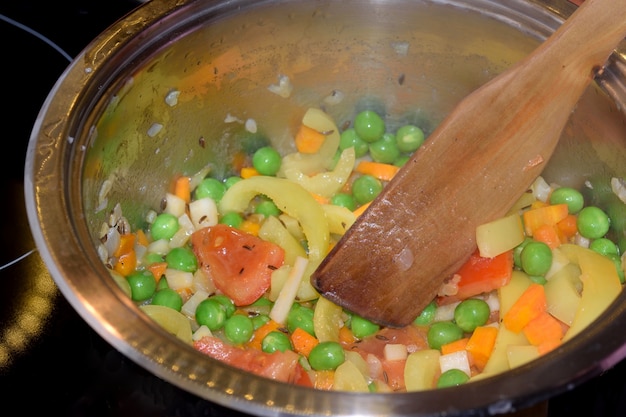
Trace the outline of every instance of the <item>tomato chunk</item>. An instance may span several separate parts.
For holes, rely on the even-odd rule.
[[[246,349],[226,344],[217,337],[210,336],[206,336],[201,339],[194,342],[194,348],[201,352],[232,366],[257,375],[283,382],[292,383],[296,383],[308,386],[311,384],[310,380],[299,362],[299,355],[293,351],[287,350],[284,352],[277,351],[272,353],[268,353],[254,349]]]
[[[268,289],[270,285],[272,272],[283,265],[285,253],[281,247],[229,226],[219,224],[195,231],[191,237],[192,247],[204,272],[211,277],[217,289],[232,299],[236,306],[248,305],[260,298]]]
[[[444,304],[461,300],[497,289],[505,285],[510,281],[513,267],[513,251],[510,250],[492,258],[481,257],[477,251],[473,253],[466,263],[463,265],[455,275],[458,280],[457,285],[458,290],[457,294],[438,298],[439,304]]]

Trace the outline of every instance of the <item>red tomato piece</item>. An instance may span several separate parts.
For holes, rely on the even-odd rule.
[[[299,383],[304,385],[311,384],[305,371],[299,363],[299,355],[293,351],[287,350],[284,352],[277,351],[273,353],[268,353],[253,349],[245,349],[230,345],[225,343],[217,337],[210,336],[206,336],[193,343],[194,348],[203,353],[211,357],[248,372],[264,377],[287,383]]]
[[[513,267],[513,250],[501,254],[492,258],[481,257],[477,251],[471,255],[467,262],[462,266],[456,274],[458,279],[457,286],[458,290],[456,294],[439,298],[438,303],[443,304],[463,300],[477,295],[495,290],[507,284],[511,278]]]
[[[268,289],[270,285],[272,272],[283,265],[285,254],[282,247],[226,225],[219,224],[195,231],[191,237],[192,247],[200,263],[201,269],[211,277],[217,289],[232,299],[236,306],[248,305],[260,298]]]

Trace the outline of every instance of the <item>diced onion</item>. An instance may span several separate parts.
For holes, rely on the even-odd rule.
[[[455,352],[439,356],[441,374],[451,369],[458,369],[464,372],[469,376],[471,376],[471,372],[469,360],[468,355],[466,350],[460,350]]]
[[[166,204],[164,212],[171,214],[178,217],[185,213],[186,205],[185,200],[171,193],[166,193]]]
[[[218,211],[216,203],[211,197],[205,197],[194,201],[189,204],[189,214],[195,230],[205,227],[216,225],[218,221]]]
[[[183,271],[171,268],[166,268],[165,274],[169,288],[176,290],[186,289],[191,287],[193,282],[193,275],[191,272]]]
[[[408,355],[407,347],[403,344],[395,344],[389,343],[384,346],[384,352],[383,350],[385,360],[390,361],[405,360]]]
[[[284,324],[287,318],[287,316],[295,300],[296,294],[301,282],[308,264],[308,260],[306,258],[298,257],[295,262],[285,283],[269,314],[270,318],[279,323]]]

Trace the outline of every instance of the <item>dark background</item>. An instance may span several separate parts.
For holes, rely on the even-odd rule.
[[[17,262],[11,262],[34,249],[25,213],[23,191],[23,166],[27,144],[34,121],[48,93],[70,61],[64,55],[26,30],[6,21],[10,19],[33,30],[49,39],[71,57],[77,54],[105,28],[141,3],[134,0],[0,0],[0,37],[2,44],[0,63],[2,78],[0,90],[2,138],[1,176],[3,200],[0,204],[0,286],[0,398],[19,415],[52,414],[62,416],[131,416],[135,417],[158,416],[246,416],[199,399],[153,376],[119,353],[87,326],[58,291],[36,251]],[[540,417],[583,416],[626,417],[626,362],[622,362],[602,375],[550,400],[525,414]]]

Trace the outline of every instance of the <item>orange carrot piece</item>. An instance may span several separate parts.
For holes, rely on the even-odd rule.
[[[150,271],[153,275],[158,283],[163,275],[164,275],[166,270],[168,266],[168,262],[156,262],[149,265],[148,265],[146,269]]]
[[[546,341],[538,345],[537,348],[539,355],[543,355],[560,346],[562,342],[561,340],[552,339],[547,341]]]
[[[441,346],[441,352],[443,355],[452,353],[465,350],[469,340],[469,337],[465,337],[455,341],[447,343]]]
[[[251,177],[260,175],[260,173],[253,167],[242,167],[240,172],[240,176],[244,179],[250,178]]]
[[[564,244],[570,238],[576,235],[577,231],[578,231],[577,226],[577,217],[572,214],[568,214],[565,218],[557,223],[557,226],[562,235],[565,239]]]
[[[128,275],[135,270],[137,263],[136,254],[134,250],[132,250],[123,254],[119,257],[117,262],[114,267],[114,270],[124,276]]]
[[[149,245],[149,241],[144,231],[140,229],[139,228],[135,234],[137,243],[143,246],[147,246]]]
[[[247,156],[245,152],[238,152],[233,155],[231,165],[234,171],[240,171],[245,165],[247,161]]]
[[[543,285],[532,283],[522,294],[505,314],[503,318],[503,323],[507,328],[515,333],[520,333],[528,323],[535,318],[546,311],[547,307],[547,302]]]
[[[556,204],[554,205],[548,205],[536,208],[532,208],[529,210],[524,212],[522,216],[526,234],[532,236],[534,230],[545,224],[551,225],[555,225],[562,220],[566,218],[569,213],[567,204]]]
[[[243,231],[253,235],[257,237],[260,229],[260,224],[256,222],[248,220],[244,220],[239,226],[238,228]]]
[[[255,330],[252,337],[250,341],[246,343],[246,346],[252,348],[259,350],[262,350],[262,341],[268,334],[281,328],[281,324],[273,320],[272,319]]]
[[[332,389],[334,383],[334,379],[335,371],[314,371],[313,376],[313,384],[315,389],[324,390],[328,391]]]
[[[316,130],[304,125],[300,125],[295,137],[295,143],[296,147],[299,152],[304,153],[310,154],[318,152],[320,148],[325,140],[325,135],[321,133]]]
[[[124,234],[120,236],[120,242],[117,248],[113,254],[114,257],[119,257],[130,252],[134,250],[134,246],[136,238],[135,234]]]
[[[474,363],[478,369],[482,371],[490,357],[494,347],[496,338],[498,334],[498,328],[491,326],[479,326],[474,331],[467,342],[466,349],[471,355]]]
[[[364,204],[353,211],[353,212],[357,217],[359,216],[368,208],[371,203],[366,203]]]
[[[317,338],[306,331],[299,327],[292,332],[290,337],[294,350],[299,353],[308,358],[310,351],[320,342]]]
[[[533,230],[532,234],[534,240],[545,243],[547,245],[552,249],[556,248],[562,243],[557,226],[548,224],[544,224]]]
[[[554,341],[555,340],[560,341],[564,334],[562,325],[557,319],[546,311],[542,313],[532,320],[523,328],[523,332],[529,342],[533,345],[538,346],[546,342]]]
[[[174,194],[178,197],[182,199],[186,202],[189,203],[191,199],[190,178],[186,176],[179,176],[175,181]]]
[[[341,344],[348,345],[353,343],[357,340],[352,331],[348,326],[342,326],[339,331],[339,341]]]
[[[383,181],[390,181],[395,175],[398,171],[400,167],[390,164],[382,163],[371,161],[365,161],[360,161],[355,170],[360,173],[363,174],[371,175]]]

